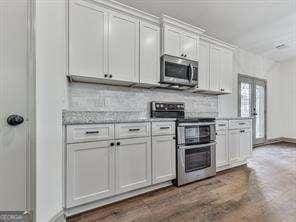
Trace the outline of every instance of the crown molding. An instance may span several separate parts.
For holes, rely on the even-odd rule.
[[[190,32],[192,32],[196,34],[200,35],[205,32],[205,30],[195,26],[189,24],[164,14],[162,14],[160,20],[162,24],[166,24],[180,28]]]
[[[156,16],[137,9],[133,7],[129,6],[113,0],[82,0],[84,1],[101,5],[102,6],[106,7],[113,10],[116,10],[123,13],[128,14],[134,17],[140,18],[141,20],[145,20],[156,24],[160,24],[160,22],[159,17]]]
[[[221,40],[210,36],[205,34],[201,34],[200,37],[200,39],[208,42],[211,43],[224,47],[225,47],[231,50],[234,50],[238,48],[237,46],[230,44]]]

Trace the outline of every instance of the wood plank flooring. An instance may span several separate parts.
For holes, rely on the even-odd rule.
[[[242,221],[253,222],[296,222],[296,145],[285,143],[255,148],[252,157],[248,162],[248,166],[243,166],[220,173],[215,177],[194,183],[178,188],[173,186],[139,196],[100,208],[69,218],[67,222],[219,222],[238,222]]]

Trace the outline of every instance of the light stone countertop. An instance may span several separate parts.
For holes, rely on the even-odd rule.
[[[216,119],[217,121],[222,120],[242,120],[253,119],[253,117],[217,117]]]
[[[74,111],[64,110],[62,115],[63,119],[63,125],[89,124],[96,124],[117,123],[121,123],[142,122],[168,122],[175,121],[177,118],[153,118],[147,117],[146,113],[134,111]],[[252,118],[236,117],[219,117],[215,120],[237,120],[250,119]],[[199,115],[194,115],[189,113],[184,116],[191,117],[204,117]]]
[[[120,123],[143,122],[169,122],[174,121],[177,119],[175,118],[151,118],[147,117],[140,112],[136,112],[132,111],[128,112],[121,112],[114,111],[116,112],[106,111],[73,111],[63,110],[63,125],[89,124],[97,124],[116,123]]]

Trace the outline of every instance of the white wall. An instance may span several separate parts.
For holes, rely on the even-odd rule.
[[[62,210],[62,115],[62,111],[64,98],[64,93],[66,89],[65,82],[66,53],[65,50],[65,1],[57,0],[36,0],[36,22],[35,26],[36,32],[36,139],[36,209],[36,221],[41,222],[48,222],[58,213]]]
[[[267,107],[268,111],[267,116],[267,139],[276,138],[282,136],[282,125],[280,115],[281,108],[278,104],[280,101],[280,85],[279,64],[270,60],[264,58],[241,49],[236,49],[234,57],[234,76],[235,76],[233,84],[234,89],[232,95],[227,95],[219,96],[219,116],[224,117],[236,117],[238,114],[238,74],[248,75],[268,80],[267,81]]]
[[[285,137],[292,138],[296,139],[296,58],[294,58],[287,61],[281,63],[280,69],[281,83],[281,110],[282,114],[281,119],[284,123],[283,132],[283,136]]]

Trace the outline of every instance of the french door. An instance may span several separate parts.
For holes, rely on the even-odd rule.
[[[266,140],[266,99],[266,80],[264,80],[248,76],[243,75],[239,75],[238,82],[239,104],[239,108],[238,112],[241,117],[253,117],[253,145],[263,144]]]

